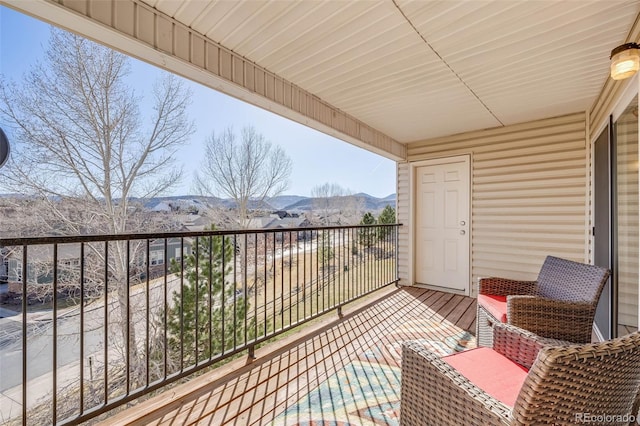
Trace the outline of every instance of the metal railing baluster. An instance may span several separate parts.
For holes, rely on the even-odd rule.
[[[254,340],[257,340],[259,336],[258,331],[258,313],[257,309],[258,303],[258,265],[257,261],[258,257],[258,234],[254,232],[254,279],[253,283],[254,305],[254,327],[255,333]]]
[[[248,310],[247,300],[248,296],[247,289],[247,279],[248,273],[247,260],[248,250],[247,245],[248,243],[247,234],[244,234],[244,264],[243,271],[244,269],[243,286],[243,296],[242,298],[244,306],[243,305],[244,319],[244,339],[243,344],[247,344],[248,340],[247,328],[248,328],[247,316]]]
[[[280,276],[281,280],[280,299],[280,316],[281,328],[285,328],[285,317],[284,319],[285,302],[284,295],[285,297],[284,276],[284,237],[283,233],[273,235],[280,235]],[[275,274],[275,268],[274,270],[274,276]]]
[[[127,240],[126,249],[127,250],[126,257],[127,266],[126,283],[126,311],[125,315],[126,317],[125,332],[126,336],[125,343],[126,376],[126,386],[127,394],[130,390],[130,374],[131,366],[130,362],[131,346],[130,348],[131,340],[131,331],[130,329],[131,325],[129,320],[130,316],[130,275],[129,271],[130,257],[130,240]],[[147,250],[146,254],[147,264],[149,263],[149,256],[148,243],[147,246]]]
[[[109,242],[105,240],[104,255],[105,262],[104,279],[104,335],[103,346],[104,344],[103,352],[104,360],[103,358],[104,370],[103,374],[104,378],[104,406],[108,405],[108,349],[109,345],[108,336],[109,323],[108,318],[108,306],[109,302],[108,298],[109,268]]]
[[[17,277],[22,281],[22,332],[22,424],[27,425],[27,407],[28,403],[27,394],[28,388],[27,373],[28,369],[27,360],[27,352],[28,348],[27,343],[28,332],[27,323],[27,299],[26,295],[28,294],[27,281],[28,261],[27,263],[28,246],[25,244],[22,251],[21,276]]]
[[[225,326],[226,320],[225,322],[226,302],[225,297],[226,291],[225,287],[226,281],[226,239],[223,234],[221,244],[222,258],[221,273],[222,277],[221,288],[221,337],[220,335],[221,343],[221,349],[220,353],[224,354],[226,349]],[[235,266],[233,272],[235,275]],[[235,253],[235,246],[234,251]]]
[[[267,249],[268,245],[267,238],[268,233],[264,233],[264,253],[263,257],[264,279],[264,288],[263,295],[264,301],[263,305],[264,321],[264,333],[265,339],[268,334],[268,315],[267,308],[268,304],[267,299],[268,295],[267,264],[267,254],[268,250]]]
[[[52,357],[52,413],[53,423],[57,424],[57,412],[58,398],[57,391],[58,373],[57,369],[58,365],[58,323],[57,319],[58,313],[58,300],[57,296],[58,284],[58,244],[53,244],[53,289],[52,328],[52,336],[53,344],[52,348],[53,352]]]
[[[180,315],[179,319],[180,327],[180,356],[179,360],[180,366],[180,372],[184,372],[184,275],[185,267],[184,238],[181,238],[181,242],[180,277]]]
[[[208,262],[209,260],[208,287],[208,309],[207,307],[208,314],[209,332],[208,336],[208,340],[209,356],[212,357],[214,349],[213,344],[214,340],[213,335],[213,320],[212,316],[213,306],[213,273],[214,259],[213,255],[214,247],[214,237],[208,237],[209,245],[209,253]]]
[[[151,274],[149,261],[147,265],[147,270],[145,290],[145,383],[146,383],[145,387],[148,388],[150,384],[150,308],[150,274]],[[147,247],[147,251],[150,252],[150,240],[146,239]],[[127,262],[127,276],[130,276],[129,262]],[[129,323],[132,319],[128,314],[127,320]],[[135,361],[138,365],[139,359]],[[164,258],[163,263],[167,260]],[[128,239],[126,243],[130,243]]]
[[[200,246],[200,241],[199,237],[195,237],[195,244],[196,252],[194,257],[195,263],[195,276],[194,283],[195,303],[194,320],[195,324],[194,329],[194,336],[195,344],[193,349],[195,360],[195,365],[197,366],[199,362],[199,329],[199,315],[200,311],[199,302],[199,292],[200,282],[201,278],[199,272]]]
[[[238,249],[237,245],[238,241],[237,235],[234,235],[233,265],[233,286],[232,290],[233,300],[233,324],[232,333],[233,337],[232,341],[233,343],[233,350],[235,350],[237,346],[237,333],[235,332],[235,328],[237,316],[237,272],[236,268],[237,262]],[[223,310],[224,313],[224,307]]]
[[[163,376],[166,381],[168,374],[168,360],[167,356],[168,336],[167,330],[168,316],[167,307],[169,306],[168,293],[168,240],[164,238],[164,256],[165,260],[164,265],[163,290],[163,296],[164,306],[162,310],[163,316],[162,320],[163,326],[163,340],[162,344],[163,350]],[[181,252],[180,256],[183,257],[184,254]]]
[[[79,412],[81,416],[85,412],[84,401],[84,360],[85,356],[84,352],[85,348],[85,292],[84,288],[85,276],[85,269],[84,265],[85,253],[85,243],[80,243],[80,273],[79,277],[80,285],[80,333],[79,337],[80,353],[79,366],[80,364],[79,372],[80,390]]]

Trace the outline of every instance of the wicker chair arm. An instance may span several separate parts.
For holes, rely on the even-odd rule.
[[[591,342],[592,328],[595,312],[595,306],[585,302],[574,302],[527,296],[508,296],[507,301],[507,317],[508,323],[527,330],[539,336],[577,343],[587,343]]]
[[[401,389],[401,426],[417,426],[432,425],[436,426],[459,425],[510,425],[511,408],[492,397],[472,383],[436,355],[417,342],[404,342],[403,347]]]
[[[491,277],[489,278],[481,278],[479,282],[479,294],[486,294],[502,296],[515,295],[535,295],[537,290],[537,281],[523,281],[507,279],[503,278]]]
[[[540,349],[546,346],[551,346],[569,344],[569,342],[542,337],[521,328],[509,324],[495,323],[493,331],[493,349],[497,352],[528,369],[532,366],[537,356]]]

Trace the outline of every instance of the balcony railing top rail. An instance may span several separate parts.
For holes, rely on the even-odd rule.
[[[259,233],[262,234],[270,234],[286,232],[299,232],[323,230],[324,231],[344,229],[373,228],[378,228],[382,226],[391,226],[395,227],[402,226],[402,224],[391,224],[387,225],[373,224],[371,225],[346,225],[314,227],[277,228],[255,229],[217,230],[189,231],[175,231],[151,233],[141,233],[73,235],[28,237],[18,237],[0,238],[0,247],[7,246],[32,245],[57,244],[115,241],[178,238],[182,237],[189,238],[212,236],[253,234]]]

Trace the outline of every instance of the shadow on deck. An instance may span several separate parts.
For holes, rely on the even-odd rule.
[[[256,351],[256,359],[252,361],[247,358],[239,359],[132,407],[108,419],[108,424],[132,424],[171,425],[198,424],[216,425],[309,424],[310,419],[338,421],[346,418],[356,423],[393,424],[398,412],[400,343],[404,340],[422,340],[435,345],[433,349],[446,353],[474,345],[476,302],[472,298],[413,287],[395,288],[389,287],[356,304],[345,307],[341,319],[329,314],[321,321],[308,326],[296,333],[272,343]]]

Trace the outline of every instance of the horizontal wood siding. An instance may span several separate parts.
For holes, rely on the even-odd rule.
[[[586,121],[584,113],[570,115],[516,125],[412,143],[408,145],[408,159],[414,161],[464,154],[472,154],[472,279],[474,284],[479,276],[502,276],[520,279],[535,279],[546,255],[555,255],[579,261],[586,261],[589,223],[587,212]],[[405,199],[408,188],[399,184],[398,200]],[[399,174],[399,181],[406,178]]]
[[[411,242],[410,237],[411,226],[410,205],[410,168],[409,163],[399,163],[397,167],[397,222],[403,224],[399,229],[399,246],[398,272],[401,285],[409,285],[413,283],[410,276],[410,265],[409,267],[411,253],[410,246]]]

